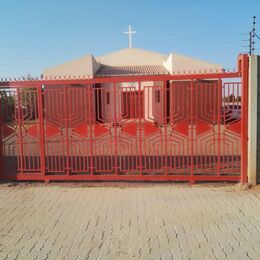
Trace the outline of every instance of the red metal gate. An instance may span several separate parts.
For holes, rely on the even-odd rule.
[[[2,179],[27,180],[149,180],[159,181],[168,180],[191,181],[246,181],[247,127],[247,57],[242,55],[239,72],[230,72],[201,74],[145,77],[109,78],[86,80],[54,80],[2,83],[1,94],[1,129],[0,144]],[[230,79],[236,77],[235,81]]]

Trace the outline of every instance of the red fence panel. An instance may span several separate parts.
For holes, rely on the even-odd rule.
[[[3,166],[5,173],[10,176],[18,174],[29,173],[37,174],[41,172],[40,146],[41,140],[39,128],[38,94],[36,87],[27,87],[25,88],[14,88],[10,90],[1,91],[1,125]]]
[[[241,163],[244,153],[242,147],[242,115],[246,109],[243,100],[242,82],[217,78],[198,79],[185,77],[184,80],[163,79],[153,82],[144,81],[124,82],[115,82],[109,78],[106,82],[73,84],[69,81],[42,84],[36,81],[34,86],[14,86],[1,89],[0,146],[1,160],[4,170],[1,179],[34,180],[145,180],[160,181],[167,180],[190,181],[239,181],[241,177]]]

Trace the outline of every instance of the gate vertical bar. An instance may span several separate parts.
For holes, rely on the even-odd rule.
[[[221,98],[222,92],[222,83],[221,79],[218,79],[217,88],[218,103],[217,107],[218,111],[217,113],[218,117],[217,119],[218,127],[218,136],[217,140],[218,144],[217,165],[217,175],[220,176],[220,167],[221,163],[220,158],[220,154],[221,144],[220,146],[221,138],[221,108],[222,102]],[[214,134],[215,136],[215,133]]]
[[[118,159],[117,140],[117,113],[116,109],[117,109],[116,103],[117,99],[116,87],[116,83],[113,83],[113,91],[114,107],[114,136],[115,156],[114,155],[115,161],[115,174],[118,175],[118,163],[117,165]]]
[[[194,157],[193,152],[194,154],[193,147],[194,149],[193,144],[194,146],[193,141],[194,130],[193,123],[193,92],[194,82],[195,81],[191,80],[190,85],[190,95],[191,103],[190,116],[190,120],[191,136],[191,152],[190,150],[191,158],[191,178],[190,183],[194,183],[194,177],[193,179],[194,173]]]
[[[18,169],[20,166],[20,173],[23,174],[24,172],[24,159],[23,154],[24,156],[23,147],[23,139],[22,122],[22,114],[21,105],[22,107],[21,100],[20,90],[21,89],[17,88],[17,117],[19,132],[19,144],[20,154],[18,162],[20,162]]]
[[[139,102],[138,109],[139,125],[139,153],[140,151],[139,158],[139,163],[140,175],[143,175],[142,162],[143,151],[142,150],[142,135],[144,131],[144,129],[142,132],[141,119],[142,106],[141,99],[141,85],[139,80],[138,83],[138,104]]]
[[[247,182],[247,152],[248,146],[247,148],[248,142],[248,83],[249,63],[249,59],[248,55],[244,54],[241,58],[241,62],[242,82],[242,109],[241,130],[241,139],[242,145],[241,158],[242,156],[241,163],[241,183],[243,184]]]
[[[164,119],[164,123],[165,133],[164,131],[165,138],[164,136],[165,140],[165,155],[164,159],[165,159],[164,165],[165,169],[165,174],[168,175],[167,158],[168,155],[167,150],[168,143],[167,136],[168,138],[167,133],[167,119],[168,121],[167,114],[167,105],[168,107],[167,100],[167,88],[166,84],[167,85],[166,81],[163,81],[163,85],[164,101],[164,111],[163,115]]]
[[[93,131],[92,127],[93,119],[93,114],[92,97],[93,94],[92,89],[92,85],[87,85],[88,89],[87,93],[88,93],[89,113],[89,119],[90,135],[89,133],[90,139],[90,171],[91,175],[93,175],[94,168],[93,167]]]
[[[41,84],[37,86],[38,98],[38,115],[39,121],[40,139],[40,155],[41,169],[41,173],[44,177],[45,173],[45,142],[44,129],[44,125],[43,108],[43,98],[42,96],[44,92],[42,90],[42,86]]]
[[[69,131],[68,126],[69,128],[68,121],[68,108],[67,110],[68,103],[68,99],[67,86],[65,85],[63,86],[64,102],[64,120],[65,124],[66,140],[65,138],[66,144],[66,171],[67,177],[69,174]]]
[[[3,133],[2,128],[4,123],[3,110],[3,105],[2,94],[0,97],[0,180],[3,179],[4,179],[5,171],[4,166],[4,162],[3,145]]]

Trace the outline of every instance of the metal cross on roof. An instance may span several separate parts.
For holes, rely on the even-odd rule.
[[[132,31],[132,28],[130,24],[128,27],[128,31],[124,32],[124,34],[128,34],[129,40],[129,48],[132,48],[132,34],[136,34],[138,32],[136,31]]]

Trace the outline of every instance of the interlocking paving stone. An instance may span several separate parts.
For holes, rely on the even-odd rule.
[[[260,188],[243,191],[239,189],[237,185],[197,185],[192,186],[175,184],[75,184],[26,184],[22,183],[15,185],[3,183],[0,187],[0,259],[244,259],[260,259]]]

